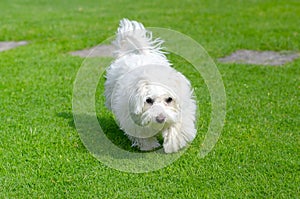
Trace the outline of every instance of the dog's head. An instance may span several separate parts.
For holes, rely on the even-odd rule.
[[[145,81],[140,81],[136,88],[137,88],[131,96],[129,101],[129,105],[131,116],[135,123],[141,126],[163,126],[172,124],[177,122],[180,118],[180,108],[177,102],[177,98],[175,93],[170,89],[161,84]]]

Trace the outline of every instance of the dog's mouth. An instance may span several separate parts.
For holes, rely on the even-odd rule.
[[[138,114],[130,113],[131,118],[135,124],[141,127],[149,127],[154,125],[155,126],[159,126],[163,127],[167,123],[167,118],[164,114],[160,114],[153,118],[151,118],[146,114]]]

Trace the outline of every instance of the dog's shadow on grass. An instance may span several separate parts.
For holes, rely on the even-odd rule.
[[[124,133],[124,132],[120,130],[113,117],[108,115],[106,116],[97,116],[97,119],[100,126],[106,136],[112,143],[118,147],[127,151],[136,152],[141,152],[136,148],[131,147],[131,143],[130,141]],[[76,129],[76,127],[73,114],[72,112],[61,112],[56,114],[58,115],[56,116],[66,119],[68,119],[68,125],[73,128]],[[89,117],[91,116],[87,116],[87,118]]]

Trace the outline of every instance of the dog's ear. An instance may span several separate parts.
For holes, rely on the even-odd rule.
[[[139,83],[138,81],[136,88],[134,92],[131,96],[129,100],[130,112],[137,115],[138,114],[142,113],[146,96],[147,92],[147,82],[145,81],[140,81]]]

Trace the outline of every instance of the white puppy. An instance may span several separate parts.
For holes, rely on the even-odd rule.
[[[151,32],[145,29],[143,25],[135,21],[130,21],[124,18],[120,23],[117,34],[116,39],[113,43],[116,47],[115,56],[115,60],[107,70],[105,86],[106,105],[113,113],[120,127],[132,142],[132,146],[137,146],[140,150],[145,151],[151,150],[160,146],[156,136],[162,132],[164,152],[169,153],[176,152],[185,146],[195,138],[196,134],[195,124],[196,106],[190,83],[182,74],[173,69],[161,49],[162,40],[158,39],[153,40]]]

